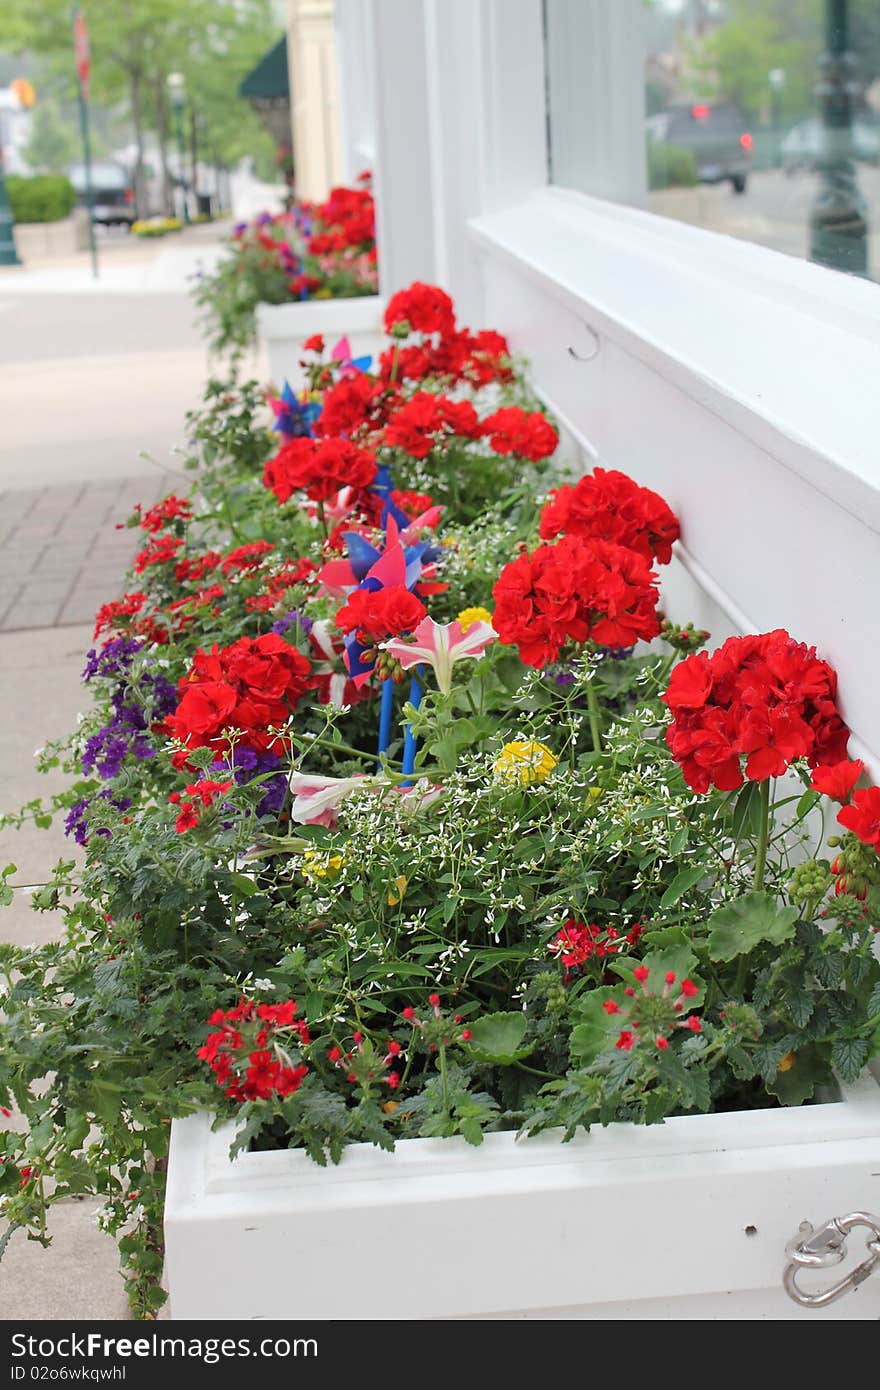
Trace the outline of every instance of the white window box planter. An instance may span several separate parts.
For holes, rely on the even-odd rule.
[[[280,386],[286,378],[294,379],[297,375],[303,340],[314,334],[323,334],[329,349],[341,338],[348,337],[353,357],[377,353],[385,302],[378,294],[357,297],[320,300],[316,299],[280,305],[260,304],[257,309],[258,337],[267,349],[271,379]]]
[[[837,1104],[680,1118],[649,1128],[614,1125],[564,1145],[552,1134],[519,1143],[511,1132],[489,1136],[478,1150],[459,1140],[408,1140],[389,1155],[367,1145],[351,1146],[338,1166],[320,1169],[301,1151],[244,1154],[229,1162],[232,1125],[212,1134],[208,1114],[173,1122],[166,1207],[166,1266],[172,1317],[179,1319],[331,1319],[340,1315],[342,1290],[356,1286],[358,1317],[386,1319],[392,1298],[395,1317],[412,1320],[475,1318],[733,1320],[818,1318],[872,1320],[880,1316],[880,1276],[824,1311],[805,1311],[789,1301],[781,1286],[785,1244],[805,1218],[818,1222],[854,1209],[880,1210],[880,1088],[868,1073]],[[818,1271],[822,1288],[841,1273]]]

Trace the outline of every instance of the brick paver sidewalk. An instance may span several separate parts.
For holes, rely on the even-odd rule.
[[[155,472],[146,476],[0,492],[0,632],[91,623],[98,606],[121,593],[120,584],[136,549],[144,541],[144,532],[116,528],[116,523],[124,520],[138,501],[148,506],[173,489],[180,480],[173,475]]]

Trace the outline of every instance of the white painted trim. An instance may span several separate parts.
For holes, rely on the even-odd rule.
[[[797,474],[880,532],[880,393],[880,296],[876,287],[764,249],[735,244],[740,254],[732,258],[729,239],[562,190],[545,189],[513,207],[473,220],[472,233],[488,255],[506,259],[582,316],[593,331],[616,342],[692,394],[727,423],[773,453]],[[783,284],[768,295],[767,283],[778,269]]]
[[[784,1244],[805,1217],[817,1222],[845,1208],[877,1209],[880,1093],[867,1073],[838,1104],[675,1118],[655,1127],[612,1125],[562,1144],[558,1131],[520,1142],[512,1132],[489,1135],[476,1150],[459,1139],[401,1141],[392,1155],[361,1143],[347,1148],[339,1165],[319,1168],[301,1151],[244,1153],[231,1164],[227,1156],[235,1126],[210,1132],[210,1115],[199,1115],[173,1124],[166,1205],[166,1264],[173,1318],[339,1317],[357,1251],[370,1251],[370,1278],[356,1281],[359,1318],[387,1317],[390,1288],[397,1318],[604,1316],[609,1303],[639,1318],[641,1300],[668,1299],[679,1319],[691,1316],[692,1301],[713,1293],[728,1301],[723,1316],[803,1317],[780,1289]],[[872,1318],[880,1311],[880,1285],[834,1307],[831,1318]]]

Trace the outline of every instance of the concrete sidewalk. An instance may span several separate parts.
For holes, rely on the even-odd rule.
[[[40,778],[33,769],[33,749],[71,730],[84,699],[80,676],[92,629],[81,627],[0,635],[0,700],[8,716],[0,726],[0,765],[3,769],[0,809],[9,810],[38,795],[45,796],[65,785],[58,772]],[[118,1270],[118,1256],[114,1240],[96,1228],[93,1218],[98,1199],[61,1202],[51,1213],[52,1246],[46,1251],[17,1231],[0,1263],[0,1320],[65,1320],[123,1319],[128,1316],[127,1303]],[[26,885],[45,881],[50,864],[73,853],[60,819],[46,832],[32,826],[17,832],[0,832],[0,864],[16,863],[15,881]],[[58,934],[60,922],[56,913],[37,914],[32,910],[29,891],[19,890],[11,907],[0,910],[0,939],[21,944],[46,942]]]

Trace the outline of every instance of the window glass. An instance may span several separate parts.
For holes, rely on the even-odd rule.
[[[656,213],[855,274],[880,279],[880,0],[543,0],[549,181],[613,201],[644,202]]]
[[[857,274],[880,277],[880,0],[645,0],[644,13],[648,207],[655,212]]]

